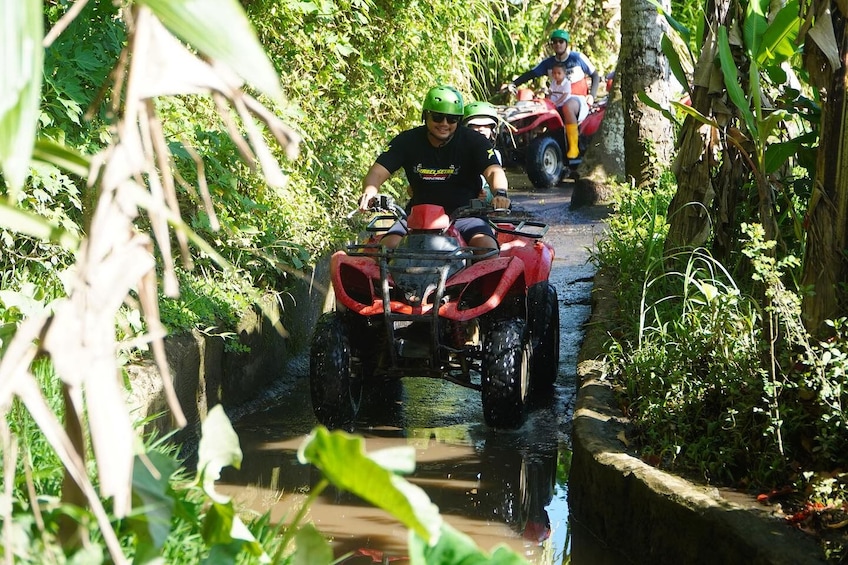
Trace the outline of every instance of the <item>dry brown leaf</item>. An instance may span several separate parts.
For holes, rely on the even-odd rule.
[[[0,411],[5,413],[9,408],[13,396],[18,396],[60,459],[70,475],[85,494],[96,518],[107,546],[114,561],[122,564],[128,562],[125,557],[97,493],[88,478],[81,454],[77,453],[59,421],[43,397],[35,379],[30,372],[29,368],[38,350],[35,345],[40,335],[50,328],[54,319],[41,316],[27,319],[20,326],[0,362]]]
[[[832,19],[832,14],[829,5],[822,4],[821,12],[816,19],[815,22],[807,33],[815,42],[821,51],[826,57],[832,70],[841,68],[841,62]]]
[[[206,94],[213,90],[231,95],[243,85],[243,81],[231,73],[225,73],[205,62],[192,53],[159,22],[147,9],[140,11],[136,29],[136,37],[139,47],[143,46],[143,51],[134,48],[133,72],[145,78],[134,94],[142,99],[170,95]]]

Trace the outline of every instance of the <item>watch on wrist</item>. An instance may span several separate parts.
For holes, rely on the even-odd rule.
[[[507,190],[505,189],[496,189],[495,194],[496,197],[507,197]]]

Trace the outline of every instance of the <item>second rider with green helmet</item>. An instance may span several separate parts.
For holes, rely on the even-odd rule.
[[[465,105],[464,116],[462,123],[466,126],[476,131],[485,137],[495,149],[495,153],[499,163],[503,164],[500,153],[496,147],[496,140],[498,125],[500,120],[497,109],[494,105],[485,101],[476,101]],[[483,186],[480,195],[480,199],[485,201],[491,203],[493,199],[493,195],[490,187],[484,177],[483,179]]]
[[[495,194],[492,204],[495,208],[510,208],[507,178],[490,142],[480,134],[459,124],[464,112],[464,104],[461,96],[455,88],[441,85],[430,89],[425,96],[422,106],[423,125],[404,131],[391,140],[387,149],[379,155],[363,179],[363,194],[360,201],[360,209],[367,210],[372,199],[379,192],[379,188],[400,168],[404,168],[411,194],[410,207],[417,204],[434,204],[443,206],[448,214],[478,197],[485,178]],[[457,219],[456,225],[468,246],[494,249],[498,247],[494,232],[486,219],[471,217]],[[383,237],[381,242],[385,247],[395,248],[407,231],[402,222],[398,222]]]

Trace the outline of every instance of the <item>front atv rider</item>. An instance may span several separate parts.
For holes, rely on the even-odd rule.
[[[579,155],[578,138],[579,140],[578,124],[585,119],[597,93],[600,77],[596,68],[583,53],[570,50],[570,35],[566,30],[557,29],[550,34],[550,42],[555,54],[544,59],[533,68],[522,74],[504,87],[512,91],[522,84],[534,78],[549,76],[555,63],[559,62],[565,65],[566,77],[572,82],[572,93],[561,107],[561,111],[565,124],[566,139],[568,146],[567,159],[576,159]],[[588,95],[583,95],[583,91],[579,86],[587,77],[591,77],[591,85]]]
[[[433,204],[442,206],[448,214],[478,197],[482,187],[482,175],[497,195],[491,204],[496,208],[510,208],[507,177],[489,141],[475,131],[459,125],[464,109],[463,98],[453,86],[439,85],[428,90],[422,105],[422,125],[403,131],[390,141],[388,149],[379,155],[364,177],[360,209],[365,212],[382,185],[400,168],[404,169],[411,194],[410,207],[419,204]],[[458,218],[454,223],[468,246],[497,250],[498,245],[493,229],[485,219],[476,217]],[[388,248],[395,248],[406,233],[406,224],[400,220],[388,230],[381,240],[381,244]]]

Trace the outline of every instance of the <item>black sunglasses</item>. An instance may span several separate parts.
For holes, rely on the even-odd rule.
[[[462,116],[456,115],[448,114],[437,112],[428,112],[430,119],[435,123],[439,123],[446,120],[448,124],[454,124],[458,123]]]
[[[551,43],[565,43],[565,40],[563,39],[555,39],[551,40]]]

